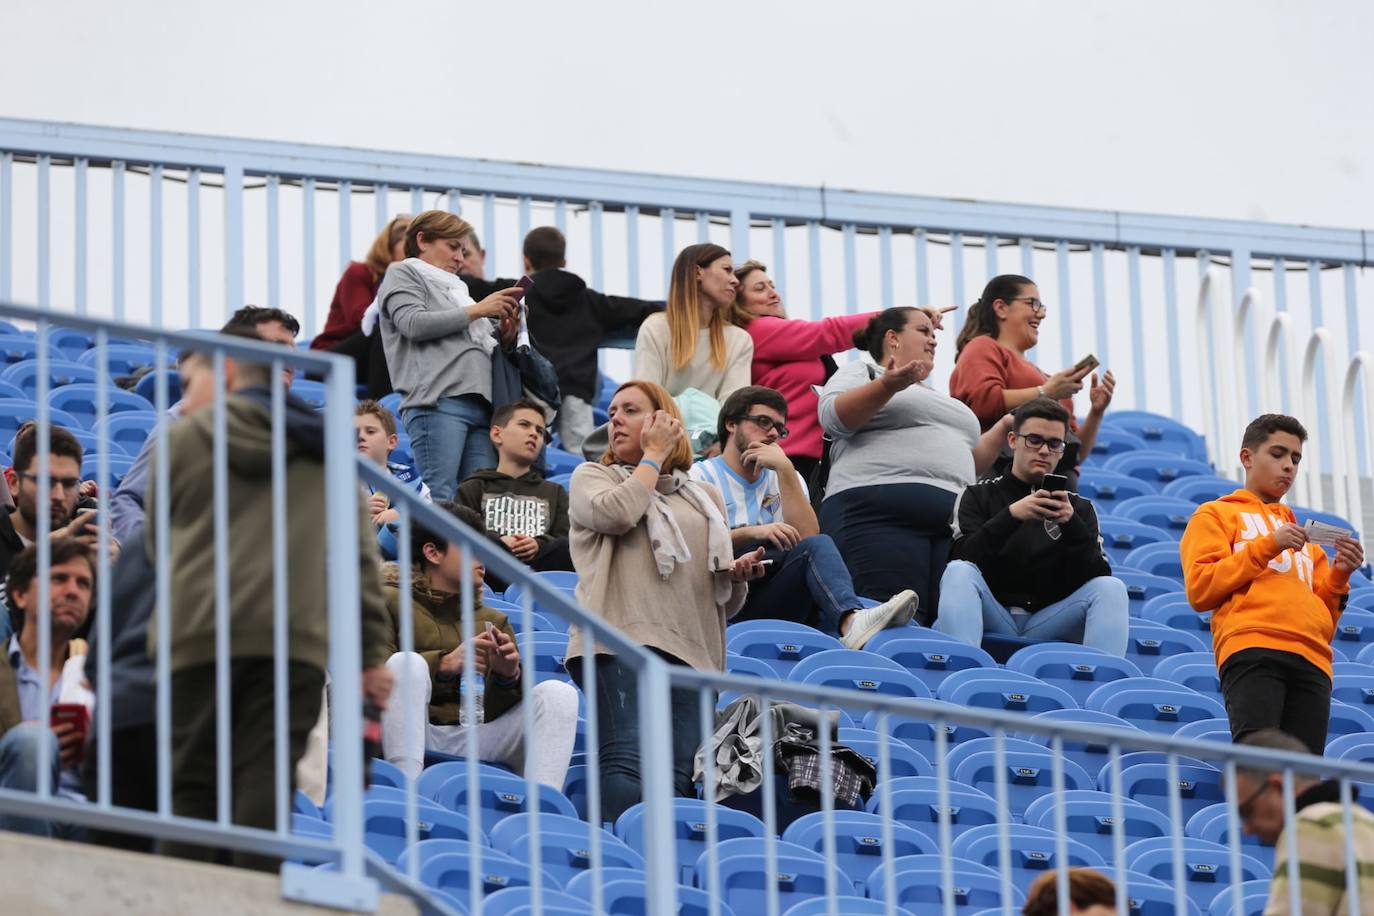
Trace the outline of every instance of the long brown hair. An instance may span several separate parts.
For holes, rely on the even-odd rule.
[[[683,417],[676,403],[670,393],[658,383],[647,380],[631,380],[620,384],[613,397],[628,388],[635,388],[644,393],[654,410],[662,410],[674,419],[684,423]],[[689,441],[685,434],[673,448],[663,463],[662,473],[670,473],[674,470],[688,471],[693,463],[693,455]],[[619,463],[609,445],[600,460],[601,464],[609,466]]]
[[[979,300],[970,306],[966,313],[963,326],[956,341],[956,363],[966,344],[978,336],[991,336],[995,339],[999,332],[999,323],[993,304],[999,300],[1010,300],[1020,295],[1024,287],[1035,282],[1022,275],[998,275],[990,280],[985,287]]]
[[[393,218],[374,240],[365,257],[364,262],[378,281],[385,274],[388,266],[392,261],[392,253],[395,247],[404,237],[411,218],[407,213]]]
[[[686,247],[678,255],[673,265],[667,303],[666,315],[670,331],[672,365],[675,370],[689,365],[694,357],[700,326],[699,308],[700,292],[695,269],[706,267],[720,258],[731,256],[728,250],[713,243],[701,243]],[[712,363],[718,370],[726,366],[726,350],[724,330],[728,320],[727,311],[719,309],[712,312],[709,324]]]

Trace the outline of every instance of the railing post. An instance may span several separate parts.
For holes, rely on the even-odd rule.
[[[243,214],[243,194],[244,170],[241,164],[235,163],[225,166],[223,177],[225,250],[224,274],[225,280],[225,319],[244,305]]]
[[[691,721],[672,722],[669,698],[671,684],[666,663],[654,656],[638,674],[639,686],[643,797],[645,808],[645,846],[648,916],[672,916],[677,912],[676,889],[677,882],[672,822],[673,772],[671,727],[691,728]]]

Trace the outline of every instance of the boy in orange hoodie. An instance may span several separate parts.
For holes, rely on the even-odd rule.
[[[1348,594],[1350,574],[1364,562],[1361,543],[1348,537],[1335,542],[1336,557],[1329,567],[1325,550],[1308,542],[1305,529],[1297,524],[1293,512],[1280,502],[1293,483],[1307,434],[1296,418],[1267,413],[1248,424],[1239,456],[1246,471],[1245,487],[1199,507],[1190,520],[1180,546],[1189,602],[1197,611],[1215,610],[1212,620],[1214,649],[1233,741],[1262,728],[1278,728],[1300,739],[1315,754],[1322,755],[1326,741],[1332,684],[1331,639]]]

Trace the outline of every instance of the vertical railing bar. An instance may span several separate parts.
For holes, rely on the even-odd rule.
[[[446,193],[448,211],[456,215],[462,215],[462,195],[460,189],[449,189]],[[417,209],[411,216],[417,215],[422,211]]]
[[[1033,240],[1023,236],[1018,243],[1020,252],[1021,266],[1020,271],[1022,275],[1034,279],[1035,274],[1034,265],[1034,247]],[[1033,363],[1037,360],[1037,346],[1031,346],[1025,353],[1026,358]],[[1060,320],[1065,321],[1069,320],[1069,315],[1063,314]]]
[[[1288,313],[1286,259],[1281,256],[1275,256],[1272,260],[1272,278],[1274,307],[1276,315]],[[1279,408],[1285,413],[1291,413],[1290,403],[1291,399],[1288,384],[1289,375],[1288,346],[1280,347],[1278,360],[1279,376],[1279,389],[1281,393],[1281,401]]]
[[[937,785],[937,833],[940,852],[940,881],[942,904],[943,916],[955,916],[955,909],[952,854],[951,850],[952,840],[949,782],[947,721],[942,715],[937,715],[934,722],[934,748]],[[998,811],[999,820],[1004,812]]]
[[[481,235],[485,240],[485,247],[488,259],[493,265],[497,264],[497,249],[498,243],[496,227],[496,195],[487,192],[483,197],[483,226]]]
[[[662,268],[664,280],[663,286],[665,297],[668,288],[672,265],[676,257],[675,238],[675,232],[676,212],[671,208],[665,208],[660,213],[660,226],[662,249]]]
[[[111,166],[112,222],[112,297],[113,316],[117,322],[125,319],[125,237],[124,233],[125,179],[126,164],[122,161],[113,161]]]
[[[1185,877],[1183,872],[1184,866],[1182,829],[1183,825],[1178,757],[1177,752],[1169,751],[1167,758],[1168,788],[1169,794],[1168,800],[1172,831],[1172,852],[1171,867],[1173,879],[1174,902],[1176,912],[1186,912],[1188,908]]]
[[[916,304],[920,306],[933,305],[930,301],[928,257],[928,242],[926,230],[918,228],[913,231],[913,240],[915,256],[915,262]]]
[[[1362,910],[1360,902],[1360,883],[1359,865],[1355,850],[1352,807],[1354,803],[1351,783],[1348,777],[1340,777],[1339,786],[1342,810],[1342,819],[1344,835],[1347,839],[1345,846],[1345,863],[1346,895],[1348,900],[1350,916],[1360,916]]]
[[[1285,765],[1282,774],[1282,798],[1284,818],[1283,823],[1289,827],[1284,832],[1289,898],[1289,913],[1302,913],[1300,863],[1297,836],[1295,793],[1293,772],[1290,765]],[[1355,842],[1353,836],[1347,832],[1346,838],[1347,844]]]
[[[303,288],[302,292],[305,326],[312,334],[318,326],[315,321],[316,243],[316,220],[315,211],[316,183],[314,178],[305,178],[301,183],[303,254]]]
[[[352,182],[345,180],[340,180],[337,187],[338,221],[339,264],[338,269],[341,274],[346,269],[351,261],[352,244],[351,239],[351,232]]]
[[[771,221],[773,241],[773,254],[772,275],[779,294],[785,304],[787,300],[786,243],[786,221],[781,218],[775,218]]]
[[[194,168],[187,171],[187,287],[188,323],[191,328],[199,328],[201,321],[200,311],[201,285],[200,266],[201,262],[200,241],[200,170]],[[307,251],[307,258],[311,257]]]
[[[171,775],[171,715],[170,652],[171,648],[170,537],[170,476],[168,442],[169,393],[166,338],[158,337],[155,346],[155,405],[158,421],[153,432],[155,439],[153,467],[154,473],[154,568],[156,599],[156,650],[155,654],[156,694],[156,750],[157,810],[160,817],[169,819],[172,814]]]
[[[461,547],[460,637],[462,641],[463,656],[459,682],[464,736],[464,758],[467,787],[467,803],[469,827],[469,912],[480,912],[483,892],[480,843],[475,839],[482,835],[480,811],[480,767],[479,727],[476,723],[476,700],[471,679],[476,674],[474,593],[475,583],[473,578],[471,546],[464,537]],[[527,804],[538,804],[538,796],[527,800]]]
[[[835,881],[837,854],[835,832],[835,820],[833,755],[828,710],[821,709],[819,718],[820,772],[823,834],[822,841],[823,856],[825,860],[825,892],[828,916],[840,916],[836,899],[839,891]],[[765,761],[764,766],[771,766],[771,761]]]
[[[1246,416],[1254,416],[1260,396],[1260,391],[1257,376],[1257,354],[1261,351],[1256,346],[1256,326],[1258,319],[1252,308],[1245,318],[1243,329],[1244,346],[1239,348],[1242,352],[1232,352],[1237,365],[1243,365],[1246,390],[1236,393],[1236,405]],[[1223,312],[1227,317],[1224,327],[1233,327],[1238,308],[1250,286],[1251,270],[1251,251],[1240,247],[1232,248],[1230,274],[1232,290],[1230,307]]]
[[[12,228],[13,172],[13,154],[8,152],[0,152],[0,299],[8,300],[12,298],[12,249],[13,245]]]
[[[728,216],[728,222],[730,233],[730,247],[734,266],[741,264],[750,258],[750,241],[752,226],[752,218],[748,208],[736,208],[731,210]]]
[[[998,834],[998,868],[1000,879],[1000,889],[1004,916],[1012,916],[1012,905],[1013,901],[1011,875],[1011,858],[1009,828],[1005,818],[999,817],[997,822]],[[998,727],[993,734],[994,742],[995,798],[999,811],[1010,811],[1010,806],[1006,774],[1005,729]]]
[[[595,646],[596,642],[594,630],[583,627],[584,645],[589,647],[582,657],[583,669],[584,695],[587,712],[584,727],[584,758],[586,762],[588,820],[593,828],[603,828],[604,822],[601,804],[599,729],[599,706],[596,700],[598,694]],[[593,912],[599,912],[604,903],[600,880],[594,880],[593,899]]]
[[[708,865],[705,889],[708,899],[708,916],[720,916],[720,900],[722,896],[719,869],[717,812],[716,807],[716,750],[713,739],[715,728],[713,693],[708,687],[702,687],[699,691],[699,727],[703,737],[702,766],[703,774],[702,791],[706,812],[706,850]],[[593,912],[599,911],[594,905]]]
[[[879,746],[878,750],[879,806],[882,843],[882,862],[886,916],[897,916],[895,860],[895,837],[891,781],[892,777],[890,744],[890,715],[883,711],[878,718]]]
[[[424,201],[424,189],[417,186],[410,189],[410,209],[411,215],[417,215],[425,210]],[[388,209],[383,225],[390,221],[391,215]]]
[[[764,842],[767,916],[779,916],[777,842],[776,778],[769,760],[765,759],[762,769],[762,782],[761,787],[765,829]],[[759,697],[761,715],[760,724],[761,747],[770,750],[773,746],[772,726],[769,697],[764,694]]]
[[[627,253],[627,290],[630,297],[639,297],[640,276],[639,227],[639,206],[626,206],[625,211],[626,243]]]
[[[1052,789],[1055,800],[1055,853],[1056,895],[1059,916],[1071,916],[1069,892],[1069,864],[1066,814],[1064,804],[1065,780],[1063,762],[1063,736],[1056,732],[1051,739],[1052,775]]]
[[[955,332],[961,329],[966,316],[967,302],[965,295],[964,265],[963,256],[963,235],[959,232],[952,232],[949,237],[949,253],[951,268],[951,285],[956,311]]]
[[[414,650],[414,631],[413,598],[415,567],[411,541],[413,529],[412,509],[408,500],[401,500],[398,511],[396,548],[399,585],[397,597],[399,637],[397,644],[403,658],[410,659]],[[407,849],[413,849],[418,839],[418,807],[417,780],[408,775],[405,784],[405,837]],[[417,716],[421,718],[420,728],[423,734],[428,720],[427,709],[416,703],[408,678],[401,690],[398,700],[402,707],[400,711],[402,732],[407,735],[411,733],[413,718]],[[419,880],[419,856],[413,854],[407,857],[407,877],[414,882]]]
[[[702,243],[710,241],[710,219],[709,214],[703,211],[697,211],[695,214],[695,223],[697,231],[697,239],[698,243]]]
[[[554,211],[555,225],[560,231],[566,235],[567,229],[567,202],[562,199],[555,200]]]
[[[1243,912],[1243,890],[1241,886],[1243,879],[1241,864],[1241,839],[1238,809],[1239,800],[1236,790],[1236,764],[1234,758],[1227,758],[1224,769],[1229,866],[1231,871],[1230,890],[1233,912]]]
[[[892,229],[886,225],[879,228],[881,301],[883,309],[891,308],[894,303],[894,285],[892,255]]]
[[[279,358],[271,363],[271,482],[273,582],[274,776],[277,830],[280,834],[290,834],[291,814],[288,712],[288,571],[286,474],[285,389],[282,376],[284,365]]]
[[[527,589],[521,596],[520,607],[521,624],[516,638],[526,641],[521,652],[520,675],[523,698],[521,704],[524,753],[524,775],[526,798],[534,801],[528,805],[529,833],[534,839],[529,848],[531,874],[537,877],[531,883],[531,906],[534,913],[543,912],[543,882],[537,879],[542,873],[542,833],[540,825],[540,786],[530,762],[538,758],[537,737],[533,696],[535,679],[532,667],[525,664],[525,658],[533,659],[535,654],[524,655],[523,649],[530,648],[534,624],[533,593]],[[600,825],[588,824],[588,834],[593,884],[600,884],[601,864]]]
[[[280,308],[281,295],[280,282],[280,237],[279,204],[280,177],[270,174],[266,179],[266,229],[268,301],[270,308]]]
[[[50,200],[51,155],[40,155],[36,157],[37,167],[37,236],[36,240],[37,258],[37,302],[40,307],[49,307],[51,303],[51,249],[50,226],[51,219]]]
[[[845,300],[844,306],[846,313],[854,313],[858,307],[857,281],[856,226],[851,223],[846,223],[842,229],[844,268]]]
[[[1315,330],[1325,327],[1324,312],[1324,299],[1322,287],[1322,264],[1320,260],[1312,259],[1307,262],[1307,271],[1310,315],[1308,328]],[[1329,417],[1327,375],[1326,371],[1317,371],[1316,376],[1316,397],[1319,417]],[[1328,424],[1320,423],[1316,434],[1320,456],[1332,456],[1332,445]],[[1312,493],[1310,498],[1316,501],[1322,501],[1322,493]],[[1330,359],[1327,353],[1323,352],[1322,360]],[[1330,461],[1330,457],[1324,457],[1324,461]]]
[[[522,247],[525,236],[529,233],[531,224],[531,198],[527,195],[522,195],[518,198],[517,209],[519,236]]]
[[[244,304],[244,194],[244,170],[241,164],[234,163],[225,166],[223,173],[224,249],[224,270],[225,292],[224,314],[226,318]]]
[[[150,274],[149,283],[150,323],[155,328],[163,328],[163,272],[162,268],[163,250],[163,208],[162,204],[163,166],[154,164],[149,170],[149,268]]]
[[[1096,355],[1103,365],[1110,365],[1110,349],[1107,322],[1107,307],[1105,268],[1105,245],[1100,242],[1093,242],[1091,248],[1096,335],[1097,341],[1097,351]]]
[[[1073,338],[1073,321],[1068,319],[1074,314],[1072,310],[1072,284],[1069,243],[1063,238],[1055,241],[1057,286],[1056,297],[1058,301],[1055,306],[1064,318],[1058,322],[1060,330],[1061,363],[1067,364],[1072,360],[1076,360]]]
[[[1356,264],[1348,262],[1342,265],[1346,318],[1347,359],[1353,359],[1360,349],[1361,336]],[[1366,422],[1365,386],[1358,386],[1354,395],[1357,406],[1355,412],[1355,451],[1358,465],[1350,469],[1351,475],[1362,475],[1368,472],[1370,457],[1367,451]]]
[[[677,910],[677,900],[672,815],[671,688],[670,666],[651,653],[636,677],[640,700],[639,723],[642,737],[641,750],[641,765],[646,837],[647,916],[672,916]]]
[[[35,462],[38,471],[36,500],[50,500],[53,484],[50,467],[51,447],[49,391],[49,321],[41,318],[36,324],[35,338],[37,367],[36,386],[36,443]],[[38,604],[37,608],[39,679],[40,685],[51,684],[51,590],[50,585],[51,557],[51,519],[49,511],[38,511],[35,543],[39,550],[36,576]],[[52,767],[37,766],[37,795],[46,802],[57,788],[52,783]]]
[[[603,204],[598,201],[594,201],[589,204],[589,211],[591,231],[592,285],[594,289],[600,290],[604,289],[604,254],[603,231]]]
[[[1137,409],[1144,410],[1148,408],[1148,397],[1149,387],[1146,381],[1146,362],[1141,281],[1141,248],[1137,245],[1127,246],[1128,270],[1128,285],[1130,316],[1133,340],[1137,343],[1132,349],[1133,376],[1135,383],[1134,399]]]
[[[232,821],[231,719],[231,693],[229,664],[231,656],[230,630],[228,457],[225,352],[217,347],[213,357],[214,387],[212,456],[214,557],[214,577],[215,657],[217,823],[227,829]]]
[[[89,160],[83,157],[77,157],[74,163],[74,304],[77,314],[83,315],[88,312],[88,171]]]
[[[1165,323],[1168,367],[1170,382],[1170,401],[1171,417],[1183,420],[1183,387],[1178,308],[1178,295],[1176,277],[1176,253],[1173,247],[1163,249],[1161,256],[1165,305]]]
[[[986,235],[984,239],[985,261],[985,270],[989,280],[1000,273],[999,266],[999,238],[995,235]]]
[[[110,582],[111,553],[110,502],[111,495],[109,454],[110,442],[103,436],[98,453],[97,480],[99,503],[97,542],[97,582]],[[100,807],[107,810],[112,807],[111,702],[96,704],[97,800]],[[96,631],[98,638],[96,697],[110,697],[111,608],[109,588],[96,588]],[[97,389],[97,429],[103,428],[109,416],[109,397],[108,332],[102,328],[95,333]]]
[[[376,183],[373,188],[375,232],[380,233],[386,226],[388,220],[389,204],[389,188],[388,183]]]
[[[819,319],[824,313],[824,292],[822,288],[820,226],[815,220],[807,222],[809,263],[809,279],[811,306],[811,319]]]
[[[1113,852],[1112,868],[1117,877],[1116,894],[1117,909],[1119,914],[1128,914],[1128,892],[1127,883],[1123,878],[1127,869],[1125,861],[1125,838],[1123,788],[1121,760],[1121,744],[1114,740],[1109,746],[1109,764],[1111,771],[1112,848]]]

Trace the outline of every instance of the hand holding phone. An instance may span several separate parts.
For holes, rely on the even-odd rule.
[[[90,711],[85,705],[78,703],[57,703],[50,708],[50,725],[57,734],[62,762],[66,767],[80,762],[84,753],[86,738],[90,723]]]
[[[1054,473],[1044,474],[1040,488],[1051,493],[1062,492],[1067,493],[1068,487],[1068,478],[1064,475]]]

